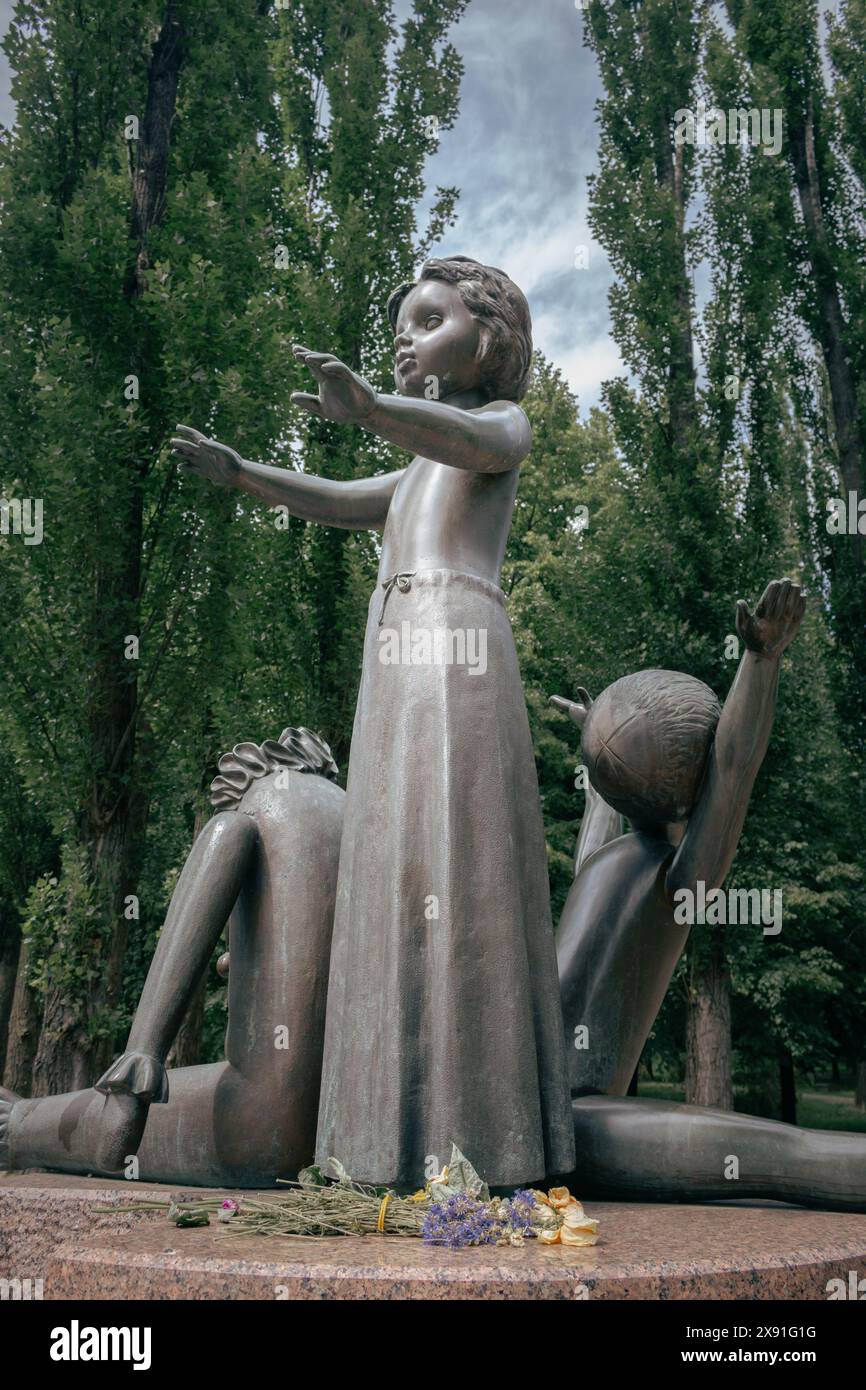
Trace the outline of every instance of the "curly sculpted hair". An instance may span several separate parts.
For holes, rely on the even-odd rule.
[[[582,746],[592,784],[607,803],[639,825],[673,823],[686,819],[694,807],[722,708],[709,686],[685,673],[650,668],[624,677],[610,685],[592,705],[583,729]]]
[[[403,300],[421,281],[435,279],[455,286],[465,306],[480,325],[479,363],[483,370],[483,388],[490,399],[521,401],[529,387],[532,362],[532,331],[530,311],[525,297],[517,285],[500,269],[485,265],[471,258],[459,256],[446,259],[431,259],[423,265],[418,281],[404,283],[394,290],[388,301],[387,312],[392,329],[396,330],[397,319]]]

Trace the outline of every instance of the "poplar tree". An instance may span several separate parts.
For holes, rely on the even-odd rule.
[[[167,718],[190,706],[188,681],[205,666],[200,623],[208,617],[210,559],[192,564],[202,519],[192,516],[164,447],[179,407],[198,388],[210,407],[232,387],[215,379],[251,340],[243,260],[214,274],[217,256],[242,255],[267,211],[268,182],[257,178],[257,133],[268,116],[268,91],[259,60],[266,12],[258,2],[134,4],[112,8],[82,0],[18,4],[4,47],[15,72],[16,128],[5,134],[0,176],[3,344],[2,443],[7,491],[43,502],[46,532],[41,546],[8,545],[2,576],[4,613],[2,693],[26,790],[45,815],[59,846],[59,872],[37,881],[27,907],[30,977],[45,1002],[32,1086],[39,1092],[88,1084],[113,1047],[127,934],[138,920],[152,768]],[[177,344],[179,308],[196,294],[195,332]],[[193,735],[196,723],[180,716],[180,728]]]
[[[727,9],[757,103],[781,110],[786,134],[780,168],[786,179],[789,210],[781,215],[787,226],[785,280],[790,315],[811,343],[818,370],[810,369],[806,352],[801,352],[794,376],[796,404],[811,436],[811,467],[804,470],[801,527],[815,562],[816,587],[829,592],[828,620],[833,642],[823,655],[836,703],[840,734],[849,756],[847,814],[841,818],[838,838],[844,846],[861,837],[866,817],[866,785],[860,773],[866,746],[866,526],[859,512],[866,490],[866,196],[862,107],[866,67],[866,12],[862,0],[845,0],[837,16],[828,15],[828,43],[825,63],[817,0],[770,1],[728,0]],[[860,1095],[866,1106],[866,1030],[861,1023],[857,1045]]]
[[[621,380],[606,384],[605,398],[628,473],[634,478],[633,504],[653,544],[636,553],[634,582],[644,600],[646,665],[685,670],[717,689],[724,681],[722,614],[728,605],[736,563],[736,541],[717,444],[706,428],[706,410],[697,381],[695,358],[696,322],[692,275],[701,255],[701,228],[693,216],[698,173],[696,144],[674,138],[678,113],[695,109],[699,96],[703,4],[669,4],[662,0],[592,0],[586,11],[586,41],[596,54],[605,92],[599,103],[600,173],[591,180],[590,213],[593,232],[606,249],[617,278],[609,297],[614,334],[626,363],[640,383],[638,393]],[[731,1104],[730,977],[720,930],[692,933],[688,1021],[688,1099],[729,1108]]]
[[[1,696],[24,796],[47,823],[53,857],[30,863],[30,891],[8,909],[23,923],[26,944],[12,1032],[31,1037],[27,1013],[35,993],[43,1015],[31,1086],[38,1093],[90,1084],[121,1038],[219,753],[245,737],[273,737],[288,723],[310,723],[347,749],[357,663],[355,616],[372,582],[373,541],[296,525],[282,532],[272,512],[182,474],[166,445],[177,421],[187,422],[256,458],[291,463],[303,447],[304,465],[340,477],[402,464],[390,450],[361,447],[289,407],[290,390],[307,385],[291,355],[292,341],[316,340],[387,386],[386,293],[409,274],[450,215],[456,190],[439,192],[425,236],[414,225],[426,157],[456,112],[461,63],[443,36],[466,2],[419,0],[398,35],[390,4],[352,0],[272,6],[261,0],[138,0],[113,10],[91,0],[20,0],[4,45],[14,72],[15,128],[4,134],[0,179],[0,325],[3,331],[0,418],[5,494],[42,500],[46,535],[41,547],[3,538]],[[28,1088],[29,1042],[12,1060],[16,1087]]]

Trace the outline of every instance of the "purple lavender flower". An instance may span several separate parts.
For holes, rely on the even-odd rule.
[[[487,1205],[464,1193],[451,1196],[441,1202],[432,1203],[425,1215],[422,1230],[422,1236],[425,1243],[445,1246],[454,1249],[470,1246],[494,1243],[496,1239],[496,1223]]]
[[[499,1210],[500,1221],[511,1231],[526,1236],[533,1236],[532,1220],[537,1206],[536,1199],[530,1190],[518,1189],[508,1201],[502,1203]]]

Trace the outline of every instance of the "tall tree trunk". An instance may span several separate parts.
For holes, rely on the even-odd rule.
[[[866,1110],[866,1058],[861,1057],[857,1063],[856,1073],[855,1104],[856,1108],[862,1110]]]
[[[660,185],[667,190],[672,200],[676,229],[676,255],[670,271],[674,294],[675,316],[669,325],[670,347],[667,392],[670,426],[670,445],[672,450],[689,455],[697,434],[698,422],[691,297],[685,245],[684,146],[674,148],[671,136],[672,112],[666,112],[661,125],[657,155],[657,173]]]
[[[125,458],[126,488],[118,488],[115,522],[121,548],[107,554],[96,576],[96,611],[113,615],[98,633],[93,679],[88,697],[93,782],[90,803],[84,810],[80,832],[88,854],[90,872],[109,930],[103,973],[85,1011],[109,1021],[118,997],[127,936],[124,900],[136,890],[146,807],[135,778],[136,741],[140,717],[136,661],[125,659],[125,637],[140,634],[139,608],[143,517],[143,488],[150,458]],[[169,158],[170,130],[175,111],[179,74],[185,52],[185,33],[179,18],[177,0],[167,0],[161,30],[151,50],[145,106],[132,181],[130,234],[133,250],[122,289],[131,306],[141,298],[149,265],[148,236],[164,212]],[[79,1002],[73,1003],[58,989],[51,989],[46,996],[41,1035],[33,1072],[34,1093],[49,1094],[90,1085],[114,1052],[114,1039],[104,1033],[94,1039],[87,1033]],[[158,349],[143,319],[129,345],[129,371],[141,379],[158,358]]]
[[[810,92],[806,112],[802,119],[791,121],[790,135],[797,192],[803,219],[815,293],[818,337],[829,380],[841,482],[845,489],[863,495],[864,438],[851,352],[836,270],[828,240],[823,210],[824,197],[816,151],[813,98]],[[852,544],[859,558],[862,538],[856,533],[852,538]]]
[[[28,945],[23,941],[20,950],[15,987],[10,1018],[2,1084],[20,1095],[27,1096],[32,1095],[32,1080],[33,1064],[38,1043],[41,1012],[39,998],[27,983]]]
[[[0,1083],[3,1076],[3,1064],[7,1046],[10,1018],[12,1010],[21,944],[21,936],[17,921],[9,910],[0,908]]]
[[[715,928],[708,943],[700,942],[693,951],[687,1013],[686,1103],[728,1110],[733,1108],[730,976],[725,955],[723,933]]]
[[[673,141],[672,128],[679,97],[672,90],[659,114],[655,151],[656,180],[670,198],[675,233],[673,254],[667,272],[672,292],[672,312],[667,327],[669,338],[667,390],[668,444],[671,474],[680,480],[691,475],[702,431],[696,392],[693,313],[686,245],[685,147]],[[690,1103],[728,1109],[733,1107],[730,1017],[730,978],[725,956],[723,932],[715,929],[708,943],[698,942],[692,952],[687,1027],[686,1100]],[[648,53],[653,50],[644,30]]]
[[[790,1050],[784,1049],[779,1059],[780,1103],[781,1117],[782,1121],[792,1124],[797,1124],[796,1080],[795,1075],[794,1061]]]

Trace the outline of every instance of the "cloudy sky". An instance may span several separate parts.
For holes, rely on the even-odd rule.
[[[465,65],[459,117],[452,131],[443,132],[440,148],[427,167],[430,186],[452,184],[461,189],[457,221],[442,240],[440,254],[467,254],[502,267],[523,287],[531,305],[536,343],[561,370],[579,398],[582,413],[598,400],[601,381],[624,370],[609,334],[607,291],[612,277],[605,253],[593,240],[587,224],[587,176],[595,168],[597,135],[594,108],[600,89],[594,57],[583,45],[583,18],[571,0],[472,0],[464,17],[452,32]],[[575,247],[588,247],[588,266],[575,269]],[[399,18],[411,11],[411,0],[397,0],[395,8]]]
[[[459,116],[454,129],[443,133],[439,152],[429,160],[428,183],[460,187],[457,221],[437,248],[437,254],[466,254],[502,267],[523,287],[532,308],[536,343],[560,369],[579,398],[582,413],[598,400],[601,381],[623,370],[610,336],[606,294],[612,277],[604,252],[592,239],[587,224],[587,175],[594,169],[597,134],[593,109],[600,90],[593,55],[582,45],[583,19],[573,0],[471,0],[465,16],[453,30],[453,40],[466,64]],[[0,54],[0,121],[7,125],[14,120],[5,55]],[[12,0],[0,0],[0,29],[4,34],[12,14]],[[575,247],[588,247],[588,266],[575,269]],[[398,21],[411,12],[411,0],[394,0]]]

